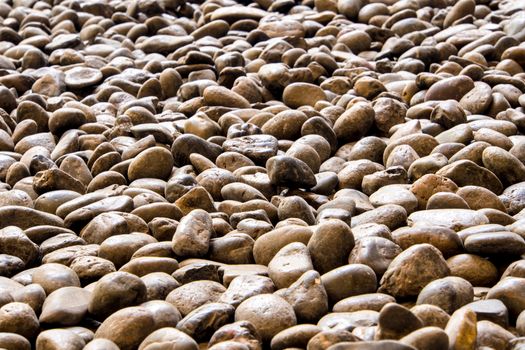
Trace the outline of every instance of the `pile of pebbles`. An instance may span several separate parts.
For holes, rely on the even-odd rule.
[[[247,0],[2,0],[0,12],[0,350],[167,350],[285,350],[372,350],[525,349],[525,171],[525,1],[505,0]]]

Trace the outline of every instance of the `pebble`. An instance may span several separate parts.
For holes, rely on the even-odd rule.
[[[445,331],[447,333],[449,340],[449,346],[453,347],[468,348],[475,348],[477,336],[477,318],[475,312],[468,308],[461,308],[454,312],[451,316],[446,326]]]
[[[400,342],[407,345],[412,346],[415,348],[424,350],[429,349],[444,350],[449,348],[449,340],[447,335],[444,331],[437,327],[423,327],[411,333],[400,339]]]
[[[419,211],[412,213],[408,218],[409,223],[413,226],[419,223],[431,223],[440,226],[446,227],[452,230],[457,231],[467,228],[480,225],[488,224],[489,220],[485,215],[473,210],[467,209],[432,209],[434,210]]]
[[[207,339],[212,336],[215,331],[232,319],[234,314],[236,311],[234,307],[230,305],[221,303],[207,303],[194,310],[177,323],[177,328],[198,341],[202,341],[202,339]]]
[[[419,294],[417,300],[417,304],[427,304],[434,305],[439,307],[449,314],[451,314],[456,310],[465,305],[473,301],[474,293],[472,285],[467,281],[459,277],[452,276],[432,281],[423,288]]]
[[[14,333],[22,336],[29,340],[33,339],[38,335],[39,325],[38,319],[34,311],[28,304],[19,302],[13,302],[5,305],[0,308],[0,328],[1,332]]]
[[[449,275],[450,271],[441,253],[436,248],[428,243],[414,245],[408,248],[395,257],[384,274],[379,284],[379,292],[386,293],[398,297],[414,296],[418,295],[427,284],[432,281]],[[420,263],[413,263],[417,261]]]
[[[268,265],[268,275],[274,282],[276,287],[279,289],[288,287],[295,281],[305,272],[313,269],[313,267],[308,249],[304,244],[298,242],[289,244],[282,248],[271,260]]]
[[[32,275],[32,282],[41,285],[47,295],[64,287],[80,287],[80,282],[78,277],[74,271],[68,267],[57,263],[49,263],[35,269]]]
[[[311,237],[308,241],[307,247],[313,265],[319,273],[325,273],[343,265],[347,262],[348,257],[354,246],[354,236],[349,226],[342,221],[337,219],[332,219],[319,224],[315,228]]]
[[[301,83],[297,82],[286,86],[283,92],[283,102],[288,106],[292,108],[297,108],[308,105],[313,106],[319,101],[326,100],[326,95],[324,91],[318,86],[313,84],[305,83]]]
[[[79,324],[85,316],[88,310],[88,305],[91,294],[89,291],[76,287],[65,287],[56,290],[47,296],[45,301],[42,307],[42,311],[38,320],[43,323],[58,324],[65,326],[71,326]]]
[[[68,330],[62,329],[52,329],[41,332],[37,338],[36,343],[36,349],[40,349],[44,350],[51,349],[62,349],[66,348],[74,350],[83,349],[85,345],[85,341],[80,336],[73,332]]]
[[[210,240],[212,233],[212,221],[210,215],[205,211],[201,209],[197,209],[192,211],[186,216],[181,221],[178,225],[172,240],[172,249],[177,256],[200,256],[204,255],[208,252]]]
[[[280,296],[291,304],[299,320],[309,321],[314,322],[320,319],[327,311],[329,307],[329,303],[327,291],[322,282],[318,272],[310,270],[301,275],[294,283],[287,288],[276,291],[275,294]]]
[[[175,289],[168,294],[166,298],[166,301],[174,305],[180,312],[184,316],[185,316],[202,305],[212,302],[217,302],[226,290],[225,286],[213,281],[209,281],[204,280],[200,281],[194,281],[183,285]]]
[[[104,276],[95,284],[90,296],[88,306],[88,311],[97,317],[106,317],[110,315],[114,312],[125,307],[138,305],[145,301],[147,290],[143,281],[138,277],[126,272],[113,272]]]
[[[271,184],[278,185],[286,185],[288,184],[294,187],[300,187],[309,188],[315,186],[317,182],[313,173],[306,163],[296,158],[285,156],[277,156],[268,159],[266,166]]]
[[[291,305],[282,298],[276,295],[268,294],[261,294],[250,298],[241,303],[237,308],[235,312],[235,321],[248,321],[252,323],[257,331],[260,335],[263,341],[269,341],[278,333],[292,326],[296,325],[297,321],[294,311]]]
[[[523,309],[523,303],[522,305],[523,298],[521,290],[521,286],[525,281],[525,279],[518,277],[510,277],[500,281],[489,290],[486,297],[489,299],[497,299],[503,302],[507,308],[509,312],[509,316],[512,318],[517,317]]]
[[[447,265],[449,266],[452,276],[460,277],[470,282],[474,286],[490,286],[494,284],[498,277],[497,268],[488,260],[475,254],[458,254],[447,259]]]
[[[396,303],[388,303],[382,307],[379,314],[378,327],[375,334],[375,339],[379,340],[384,339],[399,339],[422,327],[422,321],[408,309]]]
[[[131,181],[142,178],[150,178],[167,179],[171,173],[173,165],[173,159],[170,152],[164,148],[160,147],[154,147],[147,149],[135,156],[129,166],[127,174],[128,179]]]
[[[375,272],[369,266],[362,264],[348,264],[332,270],[326,273],[321,276],[321,281],[326,289],[329,298],[331,302],[335,303],[343,299],[351,296],[369,293],[375,291],[377,283],[377,278]]]
[[[148,309],[141,307],[127,307],[114,313],[105,320],[102,323],[95,333],[95,339],[107,339],[115,343],[121,349],[136,349],[144,339],[155,330],[155,321],[154,316]]]

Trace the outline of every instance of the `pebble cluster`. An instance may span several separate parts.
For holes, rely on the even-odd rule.
[[[517,0],[1,0],[0,5],[0,350],[285,350],[300,349],[313,350],[525,350],[525,162],[525,1]]]

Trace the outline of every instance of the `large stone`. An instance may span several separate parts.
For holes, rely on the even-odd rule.
[[[431,281],[448,276],[450,271],[441,253],[438,249],[428,244],[418,244],[408,248],[396,257],[392,262],[383,276],[380,282],[379,292],[390,294],[396,297],[403,297],[416,296]]]

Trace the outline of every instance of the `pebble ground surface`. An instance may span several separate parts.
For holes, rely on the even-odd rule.
[[[325,350],[525,350],[525,164],[525,0],[101,0],[0,0],[0,349],[11,350]]]

